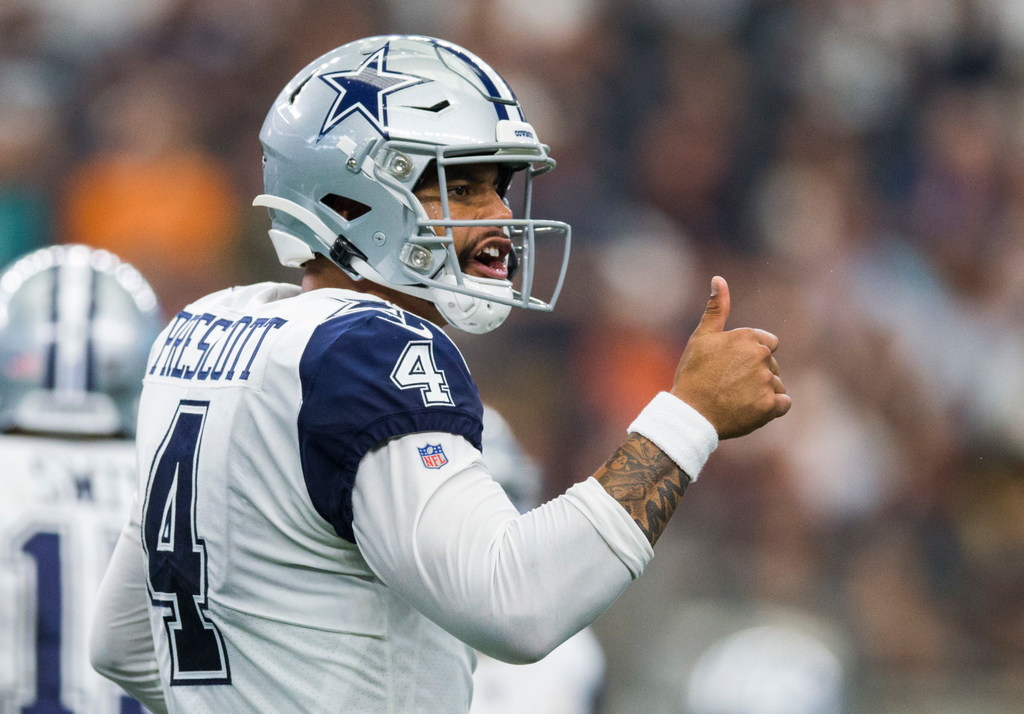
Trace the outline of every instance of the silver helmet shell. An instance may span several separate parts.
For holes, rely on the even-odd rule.
[[[0,276],[0,430],[82,436],[133,435],[136,412],[148,352],[163,323],[157,298],[147,281],[135,269],[108,252],[81,245],[60,245],[37,250],[12,263]]]
[[[433,302],[452,325],[471,332],[487,332],[502,322],[512,306],[551,311],[560,292],[568,261],[570,230],[566,223],[530,218],[532,180],[556,165],[526,119],[510,87],[491,67],[462,47],[430,37],[398,35],[367,38],[352,42],[323,55],[298,73],[277,97],[261,129],[265,191],[253,203],[270,209],[270,235],[282,264],[298,267],[318,254],[326,256],[355,278],[368,280]],[[501,164],[523,180],[519,195],[523,203],[519,217],[505,220],[459,221],[451,219],[446,201],[445,170],[454,164],[482,162]],[[473,225],[500,226],[513,241],[519,271],[515,281],[483,279],[463,274],[453,245],[452,228]],[[533,280],[538,241],[561,241],[561,268],[550,296],[535,297]],[[413,192],[421,176],[437,167],[444,217],[431,221]],[[359,209],[344,215],[328,206],[338,198]]]

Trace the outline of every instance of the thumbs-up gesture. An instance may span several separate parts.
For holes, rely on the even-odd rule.
[[[723,278],[716,276],[712,280],[712,292],[701,320],[688,342],[677,367],[672,392],[699,412],[715,427],[720,439],[742,436],[785,414],[791,406],[791,399],[786,393],[774,354],[780,341],[773,333],[753,328],[739,328],[726,331],[725,326],[730,310],[729,287]]]

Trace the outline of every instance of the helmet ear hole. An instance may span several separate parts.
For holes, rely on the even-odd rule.
[[[328,194],[321,198],[321,203],[329,208],[347,221],[352,221],[364,215],[370,211],[372,207],[353,199],[335,194]]]

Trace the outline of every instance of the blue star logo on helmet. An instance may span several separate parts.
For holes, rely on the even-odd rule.
[[[374,52],[356,69],[322,74],[318,77],[338,94],[324,120],[318,137],[318,141],[349,116],[357,112],[363,115],[384,138],[388,138],[387,97],[396,91],[432,80],[421,77],[387,70],[387,59],[389,44]]]

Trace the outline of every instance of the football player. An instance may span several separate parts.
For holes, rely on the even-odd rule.
[[[146,368],[138,427],[141,508],[121,535],[102,589],[92,652],[94,666],[159,711],[252,711],[467,712],[476,650],[509,662],[535,662],[600,615],[644,569],[672,512],[719,439],[745,434],[787,411],[790,402],[777,372],[775,335],[754,329],[724,331],[730,297],[724,280],[715,277],[707,310],[682,356],[671,391],[658,395],[629,428],[629,437],[602,469],[540,507],[521,515],[490,476],[481,453],[482,405],[469,370],[443,326],[480,333],[498,328],[512,307],[550,311],[557,297],[568,258],[569,226],[530,216],[532,181],[555,166],[508,85],[491,67],[462,47],[426,36],[388,36],[356,40],[326,54],[299,72],[277,97],[262,128],[265,192],[254,201],[270,210],[270,237],[283,264],[303,268],[302,286],[266,283],[216,292],[182,309],[156,340]],[[558,247],[557,278],[548,294],[535,283],[535,266],[544,245]],[[152,653],[143,652],[147,634],[116,624],[137,619],[136,608],[148,606]],[[145,698],[153,686],[146,657],[157,660],[163,698]],[[148,604],[133,594],[144,587]]]
[[[98,714],[139,711],[139,705],[94,671],[87,656],[88,622],[99,584],[138,482],[134,441],[135,411],[148,349],[163,324],[154,292],[138,272],[109,253],[78,245],[43,248],[11,264],[0,277],[0,580],[0,712],[85,712]]]

